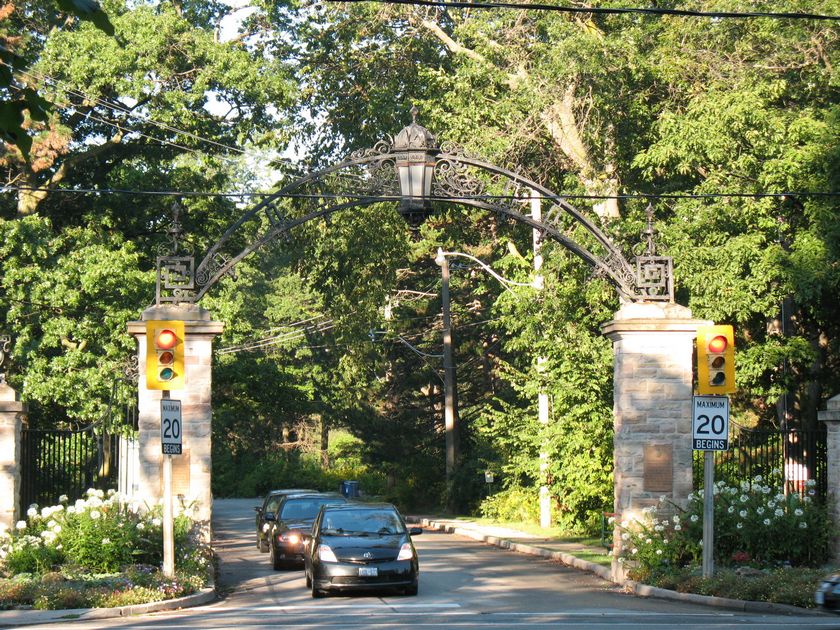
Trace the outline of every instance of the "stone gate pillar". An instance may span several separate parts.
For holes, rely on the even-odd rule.
[[[827,487],[829,498],[828,504],[832,511],[832,515],[835,526],[840,525],[840,504],[837,500],[840,496],[840,395],[836,395],[828,401],[826,410],[818,412],[818,420],[826,424],[827,434]],[[840,561],[840,537],[835,533],[832,542],[832,559],[835,563]]]
[[[621,307],[613,320],[601,326],[603,333],[613,341],[615,363],[614,368],[614,510],[617,522],[639,514],[641,509],[657,504],[662,494],[678,505],[685,505],[692,488],[692,446],[691,437],[694,341],[698,327],[712,322],[692,319],[690,309],[672,303],[628,303]],[[616,527],[614,534],[612,573],[615,580],[624,578],[622,567],[617,561],[622,541]]]
[[[21,429],[26,417],[27,409],[26,405],[20,401],[16,391],[9,386],[0,375],[0,526],[4,526],[10,530],[21,516],[20,503],[21,475],[20,467],[21,463]]]
[[[212,507],[211,478],[211,422],[212,340],[224,330],[221,322],[211,321],[209,311],[197,305],[155,305],[143,311],[141,321],[129,322],[128,330],[138,341],[139,377],[138,389],[139,459],[138,490],[135,498],[146,501],[151,505],[160,500],[163,494],[162,457],[160,434],[160,403],[162,391],[146,389],[146,320],[183,320],[185,324],[185,389],[170,391],[170,398],[182,401],[183,453],[172,457],[174,503],[177,512],[179,501],[185,506],[196,505],[194,516],[202,523],[203,537],[209,542]]]

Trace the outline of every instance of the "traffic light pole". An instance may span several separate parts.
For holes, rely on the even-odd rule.
[[[704,497],[702,567],[702,574],[704,578],[711,578],[714,574],[714,562],[713,558],[714,544],[714,507],[713,503],[714,499],[714,451],[704,451]]]
[[[163,454],[163,464],[162,468],[163,482],[163,520],[162,524],[163,528],[163,574],[167,577],[172,578],[175,576],[174,521],[172,499],[172,454]],[[170,397],[168,389],[163,392],[163,398],[167,399]]]

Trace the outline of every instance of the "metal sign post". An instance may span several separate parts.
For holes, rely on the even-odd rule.
[[[161,440],[163,460],[163,574],[168,577],[174,577],[175,573],[174,560],[175,556],[174,543],[174,519],[172,501],[172,454],[182,454],[182,430],[181,401],[164,398],[161,402]],[[164,396],[168,396],[168,392],[164,392]]]
[[[714,451],[719,450],[723,451],[728,449],[729,424],[729,400],[727,396],[693,396],[693,418],[692,427],[693,450],[704,450],[704,498],[702,570],[703,578],[712,578],[714,573]]]

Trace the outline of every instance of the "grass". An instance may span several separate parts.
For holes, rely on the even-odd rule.
[[[795,567],[766,570],[756,574],[747,576],[739,575],[736,569],[726,568],[717,570],[712,578],[704,578],[698,574],[698,569],[688,568],[645,578],[644,582],[651,585],[680,592],[723,597],[751,601],[771,602],[807,608],[815,608],[814,594],[820,583],[831,570],[826,569]]]
[[[522,521],[512,522],[502,522],[487,518],[479,517],[459,517],[489,527],[502,527],[515,530],[541,538],[549,539],[553,542],[570,545],[562,551],[578,558],[601,566],[610,567],[612,562],[612,557],[607,549],[602,545],[600,536],[588,536],[570,533],[558,527],[544,528],[535,523]]]
[[[10,578],[0,578],[0,610],[27,608],[46,610],[81,608],[114,607],[139,604],[176,598],[195,593],[205,585],[206,577],[191,575],[167,578],[151,567],[136,566],[119,573],[107,574],[91,574],[76,569],[69,571],[68,567],[41,575],[22,573]]]

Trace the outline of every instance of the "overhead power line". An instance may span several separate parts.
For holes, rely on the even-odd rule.
[[[56,78],[47,74],[34,72],[30,70],[16,70],[20,74],[50,84],[57,89],[66,93],[113,110],[127,116],[171,132],[227,150],[242,154],[246,153],[244,149],[225,144],[166,123],[161,122],[140,113],[117,101],[107,101],[100,97],[90,95],[77,88],[70,87]],[[12,68],[9,64],[0,61],[2,65]],[[112,123],[99,119],[107,124]],[[69,109],[73,106],[61,107]]]
[[[248,191],[222,192],[161,190],[136,190],[107,188],[97,189],[75,188],[48,188],[33,186],[7,185],[0,187],[0,193],[7,192],[28,191],[67,194],[109,194],[147,196],[247,198],[254,197],[268,197],[298,199],[353,199],[383,201],[400,201],[400,195],[378,195],[343,193],[334,193],[330,194],[258,192]],[[775,193],[750,193],[732,192],[710,193],[638,193],[611,195],[567,194],[558,193],[557,196],[564,199],[601,200],[612,199],[625,200],[642,199],[675,199],[755,198],[820,197],[840,197],[840,191],[786,191]],[[481,195],[460,195],[456,197],[430,196],[430,201],[489,200],[515,200],[526,202],[534,199],[527,195],[505,195],[483,194]]]
[[[742,19],[759,18],[782,19],[840,20],[840,16],[797,12],[736,12],[702,11],[683,9],[670,9],[655,7],[578,7],[538,3],[496,2],[471,2],[460,0],[325,0],[330,3],[347,2],[374,2],[386,4],[398,4],[447,8],[482,9],[508,9],[548,11],[581,14],[600,14],[607,15],[640,14],[660,17],[665,16],[697,17],[721,19]]]

